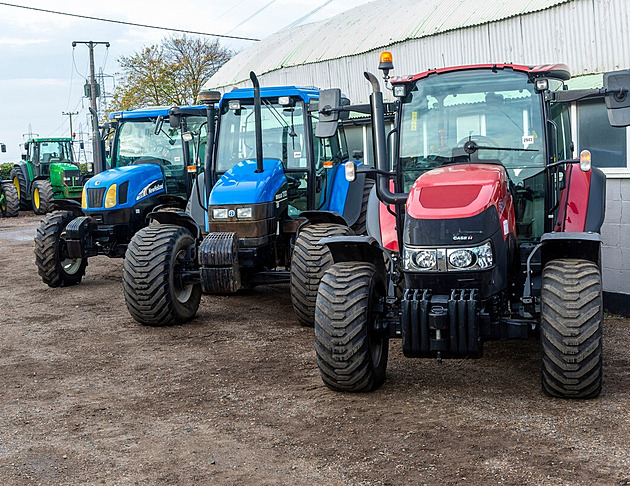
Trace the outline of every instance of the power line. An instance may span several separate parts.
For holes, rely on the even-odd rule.
[[[199,35],[213,36],[216,37],[250,41],[258,41],[261,39],[253,38],[209,33],[192,31],[181,29],[162,27],[123,21],[76,14],[66,12],[56,11],[32,7],[8,3],[4,2],[0,2],[1,5],[48,13],[86,19],[112,23],[147,28],[177,32]],[[272,0],[272,3],[276,0]]]
[[[287,30],[294,27],[299,25],[304,21],[332,2],[334,0],[327,0],[322,4],[309,12],[286,27],[281,30]]]
[[[259,14],[268,7],[272,4],[277,0],[271,0],[271,1],[251,15],[234,27],[228,31],[228,33],[232,32],[249,21],[250,20]]]

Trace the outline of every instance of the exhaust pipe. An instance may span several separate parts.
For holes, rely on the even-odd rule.
[[[372,84],[372,92],[370,95],[370,105],[372,124],[374,151],[376,162],[376,166],[379,171],[390,172],[389,161],[387,150],[387,139],[385,129],[385,112],[383,98],[378,79],[372,73],[364,72],[364,76]],[[400,205],[406,203],[408,194],[404,193],[394,193],[389,189],[390,183],[390,178],[382,174],[377,174],[377,191],[380,199],[387,204],[395,204]]]
[[[263,153],[262,130],[261,107],[260,85],[256,75],[252,70],[250,73],[250,78],[253,84],[254,90],[254,106],[255,126],[256,148],[256,156],[257,166],[256,173],[261,173],[264,171],[263,164]]]

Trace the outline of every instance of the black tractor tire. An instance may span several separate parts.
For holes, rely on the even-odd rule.
[[[556,259],[546,264],[542,273],[541,306],[542,386],[544,391],[553,397],[566,398],[593,398],[599,396],[602,385],[602,325],[603,317],[601,272],[597,265],[589,261],[578,259]]]
[[[331,266],[323,276],[318,293],[315,317],[315,344],[318,367],[324,383],[333,390],[347,392],[367,392],[379,388],[384,383],[388,357],[389,341],[386,336],[377,336],[373,326],[373,307],[385,292],[383,279],[373,264],[358,262],[340,262]]]
[[[195,244],[195,238],[186,228],[173,225],[156,225],[143,228],[135,234],[128,246],[123,263],[123,289],[127,307],[132,317],[141,324],[151,326],[159,326],[181,324],[195,318],[201,299],[201,283],[183,285],[177,277],[184,253],[190,246]]]
[[[67,256],[65,244],[65,232],[67,225],[75,218],[71,211],[55,211],[43,217],[35,237],[35,259],[38,272],[44,283],[51,287],[71,286],[80,283],[85,273],[88,262],[87,258],[80,258],[72,259]]]
[[[31,210],[31,204],[29,200],[29,196],[27,188],[27,182],[22,171],[18,168],[14,167],[10,173],[10,178],[13,182],[15,186],[17,191],[20,204],[20,210]]]
[[[327,246],[319,244],[320,239],[331,236],[341,236],[353,234],[352,230],[345,225],[329,223],[310,224],[301,229],[296,240],[291,258],[290,277],[290,285],[292,305],[300,324],[309,327],[313,326],[318,287],[325,270],[332,264],[332,256]]]
[[[33,212],[38,215],[42,215],[51,212],[54,208],[54,194],[51,182],[50,181],[44,180],[37,180],[32,183],[31,201],[32,203]]]
[[[4,201],[0,207],[0,210],[3,217],[17,217],[19,212],[19,198],[16,187],[11,183],[4,183],[0,185],[0,191],[4,197]]]
[[[359,217],[355,223],[351,227],[355,234],[359,235],[363,235],[367,234],[367,213],[369,196],[372,189],[374,185],[375,181],[371,179],[365,179],[365,182],[362,196],[361,207],[361,211]]]

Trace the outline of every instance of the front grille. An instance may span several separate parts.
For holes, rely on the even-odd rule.
[[[103,203],[104,197],[106,190],[106,188],[87,188],[88,208],[99,208],[103,207]]]
[[[67,171],[63,171],[62,176],[63,176],[63,180],[66,186],[81,186],[81,176],[79,170],[69,170]]]

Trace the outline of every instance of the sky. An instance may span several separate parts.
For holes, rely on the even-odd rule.
[[[0,119],[0,142],[6,144],[7,153],[0,153],[0,163],[19,161],[26,134],[31,133],[43,137],[57,137],[70,136],[69,117],[61,113],[73,113],[73,131],[77,133],[90,131],[89,99],[83,97],[83,86],[89,78],[89,52],[87,46],[80,44],[73,48],[72,41],[110,42],[110,48],[98,44],[94,51],[95,69],[111,77],[105,77],[107,90],[111,91],[120,71],[117,58],[131,55],[146,46],[160,43],[165,36],[181,34],[164,31],[45,13],[4,5],[0,4],[0,106],[4,114]],[[97,3],[74,0],[15,0],[5,3],[75,14],[178,29],[261,39],[291,25],[318,7],[323,7],[301,23],[322,20],[369,1],[365,0],[232,0],[184,0],[177,2],[158,0],[112,0]],[[221,44],[237,51],[247,48],[253,41],[220,39]],[[89,146],[87,132],[83,137]]]

